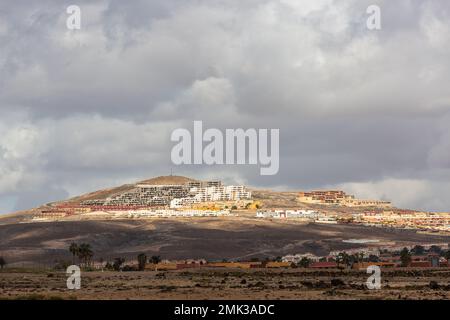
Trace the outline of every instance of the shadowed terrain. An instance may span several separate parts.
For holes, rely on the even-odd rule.
[[[204,258],[209,260],[262,258],[279,256],[287,254],[309,252],[320,255],[326,255],[331,250],[355,248],[363,246],[359,244],[343,243],[342,239],[376,239],[382,242],[396,242],[396,244],[450,242],[450,237],[418,234],[411,230],[402,230],[384,229],[351,225],[338,225],[308,224],[291,221],[260,220],[248,217],[228,217],[223,218],[158,219],[148,220],[80,221],[73,221],[38,223],[27,223],[0,225],[0,250],[10,263],[39,263],[51,265],[57,260],[71,261],[71,256],[67,249],[71,242],[85,242],[91,244],[95,254],[94,259],[112,260],[119,255],[133,260],[139,253],[144,252],[148,255],[158,255],[166,259]]]

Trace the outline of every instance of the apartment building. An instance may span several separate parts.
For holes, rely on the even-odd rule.
[[[190,193],[196,196],[201,202],[216,201],[233,201],[251,198],[251,192],[247,191],[246,186],[210,186],[206,187],[194,187],[190,189]]]
[[[184,185],[152,185],[138,184],[131,190],[113,195],[105,199],[84,200],[81,204],[85,206],[159,206],[163,207],[168,206],[172,208],[179,208],[202,202],[217,201],[236,201],[246,199],[251,199],[251,192],[247,191],[246,186],[223,186],[221,181],[208,181],[204,182],[190,182]]]
[[[368,225],[401,228],[419,229],[441,231],[450,231],[449,225],[450,223],[450,214],[446,213],[411,212],[384,211],[379,213],[367,213],[356,215],[354,215],[354,221]]]
[[[309,192],[300,192],[298,199],[301,202],[311,204],[341,205],[351,207],[384,207],[388,208],[391,207],[391,203],[386,201],[378,200],[368,200],[358,199],[353,195],[347,195],[344,191],[336,190],[316,190]]]

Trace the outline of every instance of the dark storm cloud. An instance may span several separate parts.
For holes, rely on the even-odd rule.
[[[382,30],[370,32],[366,27],[366,9],[373,1],[291,0],[267,1],[115,1],[18,1],[0,4],[0,201],[5,203],[2,208],[11,207],[11,199],[16,199],[18,209],[60,198],[170,172],[204,178],[215,178],[257,186],[298,189],[340,187],[363,196],[390,199],[397,205],[449,211],[450,201],[443,191],[450,186],[450,131],[447,126],[450,116],[450,4],[446,1],[416,0],[378,1],[382,11]],[[256,166],[172,166],[170,158],[170,132],[179,127],[192,128],[192,120],[203,120],[205,128],[280,128],[280,170],[277,176],[263,177]],[[66,6],[77,4],[82,8],[82,30],[66,30]]]

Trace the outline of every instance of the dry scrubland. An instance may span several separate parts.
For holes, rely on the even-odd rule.
[[[364,284],[367,278],[365,272],[349,271],[315,271],[302,269],[282,270],[239,270],[212,269],[208,270],[173,271],[161,272],[87,272],[82,274],[82,286],[80,290],[73,291],[66,288],[66,274],[51,272],[29,273],[4,272],[0,273],[0,299],[450,299],[450,270],[419,270],[413,271],[391,270],[382,272],[383,289],[379,290],[368,290]]]

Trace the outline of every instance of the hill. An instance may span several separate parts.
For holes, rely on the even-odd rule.
[[[56,221],[24,223],[25,218],[40,209],[32,209],[0,217],[0,251],[10,263],[35,265],[37,261],[51,266],[57,260],[70,260],[71,256],[67,249],[71,242],[85,242],[91,244],[95,251],[95,256],[110,260],[121,255],[131,260],[143,251],[148,255],[160,255],[165,258],[172,259],[202,258],[213,259],[243,259],[272,257],[292,253],[306,253],[325,254],[331,250],[359,247],[360,244],[343,243],[343,239],[376,239],[381,243],[406,245],[410,243],[450,243],[450,237],[419,234],[412,230],[398,230],[367,227],[352,225],[325,225],[310,223],[269,219],[257,219],[254,211],[238,210],[238,214],[223,218],[131,219],[113,220],[90,215],[70,217],[64,221]],[[267,190],[252,190],[253,198],[267,208],[308,208],[345,214],[359,210],[344,207],[304,204],[298,202],[298,192],[278,192]],[[88,199],[104,199],[134,189],[138,184],[157,185],[183,184],[197,180],[180,176],[161,176],[153,178],[89,193],[60,202],[56,202],[47,206],[59,204],[76,204]]]
[[[76,205],[81,203],[82,201],[98,199],[105,199],[114,195],[127,192],[135,188],[137,184],[156,185],[169,185],[186,184],[184,183],[199,181],[194,179],[182,176],[160,176],[140,181],[134,183],[126,184],[116,187],[108,188],[95,191],[84,194],[64,200],[45,204],[39,207],[3,215],[0,215],[0,225],[20,222],[26,217],[36,213],[41,209],[48,206],[53,206],[61,204],[67,204]]]

